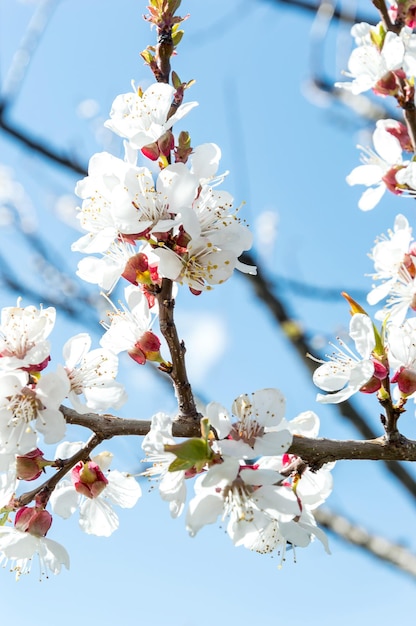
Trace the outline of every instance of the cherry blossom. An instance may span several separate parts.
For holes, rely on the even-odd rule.
[[[371,275],[374,280],[382,280],[382,284],[374,287],[367,297],[369,304],[374,305],[387,296],[393,284],[399,280],[400,276],[408,273],[407,267],[414,267],[413,258],[410,253],[410,245],[413,239],[412,234],[412,229],[409,225],[408,221],[403,215],[399,214],[395,219],[393,231],[388,231],[388,237],[384,236],[379,237],[369,256],[374,262],[375,273]]]
[[[272,520],[279,522],[290,521],[300,514],[299,505],[295,495],[291,489],[281,485],[283,478],[278,472],[268,469],[262,469],[261,458],[254,467],[240,466],[238,459],[227,456],[222,464],[212,466],[207,473],[197,478],[195,485],[195,497],[190,501],[186,519],[187,529],[191,536],[195,535],[204,525],[214,523],[221,514],[222,519],[229,517],[227,531],[233,541],[236,536],[236,526],[243,521],[245,534],[249,532],[258,532]]]
[[[361,210],[366,211],[373,209],[378,203],[387,189],[397,194],[401,193],[396,177],[399,169],[404,166],[402,155],[402,148],[399,139],[390,132],[387,123],[392,120],[383,120],[377,122],[376,128],[373,134],[373,142],[376,152],[368,148],[360,147],[363,151],[361,158],[363,164],[353,169],[346,179],[349,185],[362,184],[369,188],[361,196],[358,205]]]
[[[201,237],[190,242],[187,247],[185,252],[179,254],[172,250],[164,247],[155,250],[155,254],[159,257],[159,272],[163,276],[181,284],[187,284],[193,292],[198,293],[202,291],[212,289],[212,285],[222,284],[230,278],[235,268],[246,273],[255,273],[255,268],[241,264],[238,260],[238,254],[232,249],[222,249],[215,244],[215,239]]]
[[[37,554],[40,564],[41,575],[47,575],[49,571],[54,574],[60,573],[63,564],[69,570],[69,556],[65,548],[60,544],[45,537],[52,522],[52,516],[46,511],[39,511],[25,507],[16,513],[15,526],[0,526],[0,564],[4,567],[10,562],[11,570],[16,572],[16,580],[22,575],[30,573],[33,557]]]
[[[46,443],[56,443],[65,435],[66,423],[59,407],[69,391],[69,381],[62,367],[57,372],[43,375],[34,388],[30,383],[28,373],[21,371],[0,374],[0,448],[3,452],[24,454],[36,448],[37,432],[43,434]]]
[[[406,397],[416,392],[416,347],[415,343],[416,323],[416,318],[406,320],[400,327],[392,323],[388,327],[389,364],[396,371],[390,381],[397,384],[402,396]]]
[[[157,141],[168,130],[198,104],[197,102],[184,103],[177,107],[173,115],[169,116],[175,90],[172,86],[162,83],[154,83],[143,92],[139,90],[117,96],[113,103],[110,115],[110,119],[105,122],[105,126],[117,134],[128,139],[130,144],[133,148],[140,149],[147,145]]]
[[[101,346],[116,354],[126,351],[133,360],[140,364],[144,364],[147,360],[165,363],[160,354],[160,339],[150,330],[155,318],[149,307],[147,299],[140,288],[131,285],[124,290],[127,305],[120,310],[114,307],[114,311],[108,313],[111,321],[110,325],[103,323],[106,330],[100,341]]]
[[[276,550],[281,553],[281,563],[285,560],[287,548],[306,547],[316,538],[322,543],[326,552],[330,554],[329,544],[325,534],[317,525],[313,515],[309,510],[304,509],[299,516],[289,521],[277,521],[263,516],[255,511],[256,524],[242,520],[233,524],[232,531],[234,546],[243,546],[248,549],[263,554],[267,554]]]
[[[400,214],[395,218],[394,230],[389,232],[389,237],[380,237],[370,254],[374,262],[376,272],[372,275],[373,279],[382,281],[380,285],[374,286],[367,297],[368,302],[372,305],[389,296],[385,307],[376,313],[375,317],[382,320],[387,319],[388,323],[401,324],[404,320],[409,307],[415,309],[416,289],[416,257],[411,228],[406,218]]]
[[[169,507],[170,513],[173,518],[180,516],[184,508],[186,497],[186,484],[185,482],[186,474],[185,470],[169,471],[169,468],[176,457],[173,453],[165,450],[165,445],[174,445],[175,441],[172,436],[172,417],[166,414],[160,412],[152,416],[151,427],[148,433],[143,440],[142,447],[146,454],[145,461],[153,464],[141,474],[151,479],[159,476],[159,492],[163,500],[169,502]]]
[[[404,26],[399,35],[391,31],[384,33],[381,23],[373,28],[364,23],[353,27],[351,33],[355,38],[358,47],[353,50],[348,61],[348,71],[344,74],[353,79],[352,82],[338,82],[334,85],[347,90],[356,95],[373,88],[377,93],[384,94],[397,91],[396,79],[394,72],[401,71],[410,76],[415,76],[415,38],[410,28]]]
[[[91,339],[87,333],[80,333],[66,342],[63,351],[65,362],[65,367],[70,383],[70,390],[67,396],[75,409],[80,413],[85,413],[91,410],[102,412],[112,407],[116,409],[120,408],[126,400],[127,396],[123,385],[115,380],[118,368],[118,357],[113,353],[104,349],[98,349],[90,351]]]
[[[155,229],[161,232],[171,229],[174,225],[171,214],[167,212],[166,205],[160,191],[156,191],[152,175],[148,168],[134,166],[105,152],[96,154],[90,159],[89,175],[77,184],[76,193],[84,200],[80,211],[77,216],[83,229],[89,233],[72,244],[72,250],[88,253],[105,252],[117,238],[137,238]]]
[[[37,309],[33,306],[23,307],[3,307],[1,313],[0,336],[0,369],[7,370],[22,368],[33,371],[38,371],[44,368],[49,359],[50,345],[47,339],[55,324],[56,310],[52,307]]]
[[[329,360],[316,369],[313,375],[313,383],[329,393],[327,395],[317,394],[317,401],[324,403],[338,403],[347,399],[367,384],[376,372],[375,363],[371,357],[375,346],[375,339],[373,325],[368,315],[357,313],[352,316],[350,323],[350,337],[354,340],[356,349],[361,358],[357,357],[344,343],[340,341],[340,348],[334,346],[336,350]],[[384,367],[381,374],[383,378],[387,375]]]
[[[292,436],[289,430],[281,426],[285,411],[285,398],[277,389],[263,389],[249,395],[244,394],[235,399],[232,406],[232,413],[239,419],[233,424],[227,412],[220,404],[213,402],[207,405],[206,413],[220,440],[218,444],[220,451],[226,455],[236,456],[241,459],[254,459],[260,456],[281,454],[288,449],[292,441]]]

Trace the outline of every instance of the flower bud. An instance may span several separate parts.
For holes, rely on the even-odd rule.
[[[50,463],[43,459],[43,453],[38,447],[36,449],[22,456],[16,456],[16,475],[18,479],[30,481],[36,479],[41,475],[44,467]]]
[[[155,161],[159,158],[160,154],[160,150],[158,145],[156,141],[152,143],[147,145],[141,148],[141,150],[142,154],[151,160]]]
[[[129,356],[139,364],[145,364],[146,360],[162,363],[166,363],[160,353],[160,348],[161,344],[159,338],[151,331],[146,331],[136,343],[132,349],[128,351]]]
[[[174,148],[174,137],[172,131],[168,130],[158,139],[157,143],[159,148],[160,154],[161,154],[167,157],[171,154],[170,153]]]
[[[98,465],[92,461],[89,461],[85,463],[81,461],[72,470],[71,475],[72,481],[77,492],[91,499],[97,497],[105,488],[108,482],[102,471]]]
[[[381,387],[381,383],[380,379],[375,376],[373,376],[367,383],[360,388],[360,392],[369,394],[374,393],[380,389]]]
[[[45,510],[34,507],[23,507],[16,512],[14,527],[23,532],[27,532],[38,537],[45,537],[52,523],[52,517],[50,513]]]
[[[405,396],[408,396],[412,394],[416,391],[416,370],[409,368],[401,367],[394,375],[390,382],[397,383],[401,393]]]
[[[152,284],[152,282],[148,264],[148,259],[146,255],[142,253],[139,253],[129,258],[129,259],[122,274],[122,276],[132,284],[137,286],[139,282],[146,285]]]

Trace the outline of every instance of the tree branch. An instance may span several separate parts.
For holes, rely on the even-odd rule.
[[[187,375],[185,363],[185,345],[179,339],[174,319],[174,308],[175,302],[172,296],[172,281],[168,279],[163,279],[160,293],[157,295],[159,306],[159,321],[160,329],[168,345],[172,361],[172,371],[169,373],[174,384],[176,396],[178,401],[179,411],[178,421],[193,422],[199,426],[200,415],[197,410],[191,387]]]
[[[416,555],[411,552],[404,547],[395,543],[389,541],[383,537],[372,535],[363,528],[352,523],[344,517],[326,509],[319,508],[313,512],[317,523],[345,541],[351,544],[364,549],[368,555],[368,553],[383,561],[391,564],[413,577],[416,577]]]
[[[315,470],[319,469],[323,464],[339,460],[372,460],[395,461],[399,460],[416,461],[416,441],[409,440],[402,436],[398,441],[391,442],[384,436],[368,440],[348,440],[344,441],[321,438],[315,439],[295,435],[288,452],[299,456]],[[101,440],[123,435],[145,436],[149,431],[151,422],[147,420],[128,419],[120,418],[110,415],[98,415],[93,413],[81,414],[62,405],[60,409],[64,415],[67,423],[79,425],[88,428],[97,434]],[[173,421],[172,434],[177,437],[200,437],[199,423],[179,421]]]
[[[334,8],[332,17],[341,22],[352,24],[363,22],[374,24],[374,19],[368,16],[363,15],[356,12],[350,13],[342,9]],[[320,8],[322,3],[321,0],[312,3],[304,0],[268,0],[277,5],[286,5],[290,8],[296,8],[311,13],[317,13]]]
[[[4,111],[6,107],[6,103],[4,100],[0,102],[0,128],[4,133],[31,150],[49,160],[71,171],[83,176],[87,176],[87,168],[75,159],[67,156],[40,140],[32,136],[27,132],[7,122],[4,115]]]

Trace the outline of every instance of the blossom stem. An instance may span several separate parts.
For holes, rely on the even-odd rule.
[[[395,26],[391,20],[386,4],[384,0],[372,0],[372,2],[375,7],[380,13],[384,26],[386,30],[394,32],[397,34],[399,33],[400,29]]]
[[[169,373],[173,382],[178,402],[179,412],[178,421],[199,422],[201,417],[196,408],[195,402],[190,383],[189,384],[185,363],[185,347],[184,342],[179,340],[178,334],[174,320],[174,308],[175,302],[172,296],[172,281],[168,279],[163,278],[161,290],[158,295],[159,309],[159,319],[160,329],[168,345],[171,357],[172,365],[172,371]]]

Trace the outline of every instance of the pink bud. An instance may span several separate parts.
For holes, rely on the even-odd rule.
[[[161,344],[160,340],[154,333],[150,331],[146,331],[142,336],[139,341],[140,347],[146,355],[150,352],[150,353],[159,352]]]
[[[108,482],[101,469],[97,464],[91,461],[85,463],[81,461],[71,470],[71,478],[77,492],[91,499],[97,497],[105,488]]]
[[[161,154],[167,157],[174,148],[174,137],[172,131],[168,130],[158,139],[157,143]]]
[[[27,532],[38,537],[45,537],[52,523],[52,516],[46,510],[33,507],[23,507],[16,512],[14,527],[23,532]]]
[[[131,283],[137,286],[139,282],[146,284],[151,284],[151,280],[150,273],[148,267],[148,260],[146,255],[142,253],[139,253],[129,258],[129,259],[122,274],[123,277]]]
[[[16,456],[16,474],[18,479],[30,481],[39,477],[42,473],[43,469],[48,463],[44,463],[43,453],[38,447],[36,449],[22,456]]]
[[[394,375],[390,382],[397,383],[401,393],[406,396],[413,394],[416,390],[416,370],[410,368],[406,368],[402,366]]]
[[[158,362],[163,362],[160,352],[160,346],[161,344],[159,339],[152,331],[146,331],[136,343],[132,349],[128,351],[129,356],[139,364],[145,364],[147,360]]]
[[[144,365],[146,362],[146,357],[142,350],[141,349],[138,343],[136,343],[132,349],[128,351],[128,355],[136,362],[141,365]]]
[[[374,371],[374,375],[377,379],[382,380],[384,380],[387,376],[389,371],[387,367],[382,363],[379,361],[375,359],[373,359]]]
[[[379,378],[375,376],[373,376],[367,383],[360,388],[360,392],[369,394],[378,391],[381,387],[381,382]]]
[[[155,161],[159,158],[160,154],[159,145],[155,142],[150,144],[149,144],[141,148],[141,152],[144,153],[142,154],[151,160]]]

